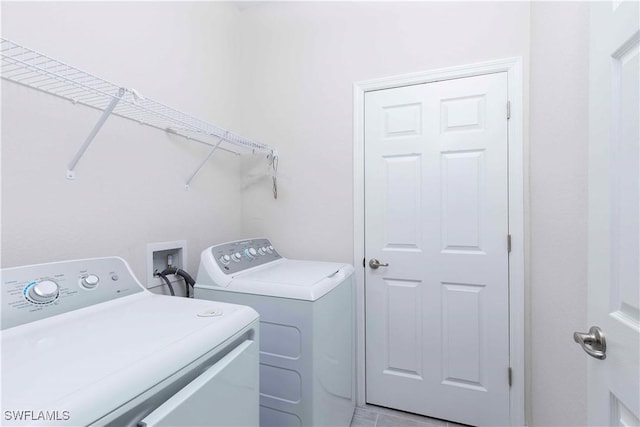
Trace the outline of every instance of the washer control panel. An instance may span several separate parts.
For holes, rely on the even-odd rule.
[[[281,258],[268,239],[252,239],[225,243],[211,247],[211,253],[221,271],[227,274],[233,274],[251,268],[268,263]]]
[[[127,263],[122,258],[112,257],[59,262],[2,269],[0,273],[2,287],[1,328],[5,329],[129,295],[143,291],[143,288],[133,275]]]

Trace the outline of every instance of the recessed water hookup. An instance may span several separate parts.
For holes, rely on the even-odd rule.
[[[187,260],[187,247],[186,240],[155,243],[149,243],[147,246],[147,289],[166,285],[156,274],[170,267],[185,269]]]

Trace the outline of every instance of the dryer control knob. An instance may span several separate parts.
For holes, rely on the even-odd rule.
[[[93,274],[90,274],[82,278],[81,283],[81,284],[84,288],[91,289],[95,288],[99,283],[99,277]]]
[[[258,252],[259,255],[265,255],[266,253],[266,247],[260,247],[257,252]]]
[[[47,279],[39,282],[34,285],[29,289],[28,294],[29,299],[33,302],[38,303],[47,303],[52,302],[58,297],[59,293],[59,285],[52,280]]]
[[[220,262],[225,265],[228,264],[231,260],[231,256],[230,256],[226,254],[219,258]]]
[[[271,245],[267,247],[267,251],[270,253],[272,253],[274,250],[273,245],[272,247]]]
[[[241,260],[242,254],[239,252],[235,252],[231,257],[233,261],[238,262]]]

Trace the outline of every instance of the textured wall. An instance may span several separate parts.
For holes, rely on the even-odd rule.
[[[531,71],[530,198],[531,214],[530,304],[531,309],[530,352],[532,426],[586,426],[586,377],[587,357],[571,337],[574,331],[588,329],[586,315],[587,293],[587,214],[588,76],[589,5],[583,2],[536,2],[532,4]]]
[[[71,182],[65,178],[66,166],[99,117],[97,111],[2,80],[2,263],[3,267],[75,258],[116,255],[127,258],[140,281],[146,280],[146,243],[186,239],[189,256],[187,267],[195,276],[201,250],[209,244],[236,238],[241,231],[239,170],[240,162],[236,155],[219,152],[195,179],[189,191],[184,191],[184,183],[208,151],[207,147],[116,117],[109,119],[77,166],[77,179]],[[232,59],[233,19],[238,12],[234,6],[223,3],[139,2],[2,2],[2,36],[118,84],[134,88],[145,96],[224,126],[232,124],[232,113],[228,106],[233,100],[233,70],[227,65]]]
[[[281,155],[279,200],[273,200],[265,164],[219,152],[186,193],[181,186],[208,149],[120,119],[109,120],[79,165],[74,183],[63,178],[66,165],[97,118],[96,112],[2,81],[2,265],[7,266],[87,256],[120,255],[130,261],[137,276],[144,279],[146,243],[187,238],[190,270],[195,271],[200,250],[209,244],[250,236],[269,236],[285,256],[353,262],[353,202],[352,173],[352,86],[355,81],[521,55],[525,66],[525,135],[529,192],[527,210],[530,239],[528,243],[527,354],[528,373],[527,416],[529,425],[584,425],[586,404],[585,357],[570,339],[573,330],[586,328],[586,159],[588,6],[584,3],[534,2],[297,2],[241,3],[241,8],[221,2],[106,2],[32,3],[2,2],[2,35],[114,81],[132,87],[153,98],[278,147]],[[240,168],[251,169],[251,175],[241,174]]]
[[[245,101],[238,115],[242,120],[238,125],[249,133],[263,136],[277,144],[281,156],[280,169],[281,175],[280,198],[275,204],[265,190],[270,185],[266,178],[245,191],[243,214],[246,234],[267,234],[290,256],[353,262],[353,83],[362,80],[522,55],[527,66],[529,42],[529,7],[527,3],[469,2],[273,2],[247,8],[241,12],[238,48],[243,53],[239,69],[243,83],[238,93]]]

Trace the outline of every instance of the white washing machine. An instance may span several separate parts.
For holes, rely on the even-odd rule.
[[[202,252],[194,293],[195,297],[252,306],[260,315],[260,426],[349,426],[355,406],[355,309],[353,267],[347,264],[311,261],[288,260],[280,256],[267,239],[251,239],[212,246]]]
[[[2,425],[67,426],[245,426],[258,424],[258,315],[252,308],[225,303],[155,295],[143,288],[133,275],[125,261],[119,258],[98,258],[1,269],[2,297]]]

